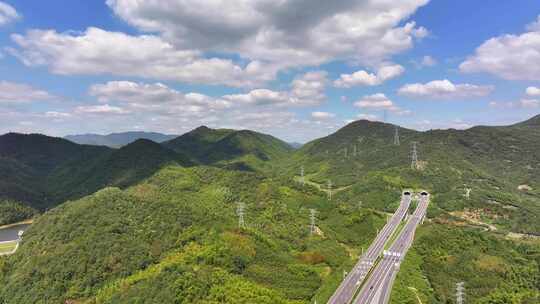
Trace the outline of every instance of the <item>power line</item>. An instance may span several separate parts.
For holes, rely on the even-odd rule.
[[[242,202],[238,202],[237,204],[237,208],[238,222],[239,228],[245,228],[245,223],[244,219],[245,211],[245,204]]]

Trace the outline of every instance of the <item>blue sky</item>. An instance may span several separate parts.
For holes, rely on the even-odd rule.
[[[179,134],[201,125],[213,127],[247,128],[272,134],[286,140],[304,142],[329,133],[356,119],[382,120],[421,130],[436,128],[467,128],[474,125],[505,125],[523,120],[540,113],[540,2],[532,0],[512,1],[364,0],[291,0],[287,1],[255,0],[207,1],[167,0],[143,3],[134,0],[82,1],[5,1],[0,1],[0,132],[37,132],[58,136],[81,133],[103,133],[140,130]]]

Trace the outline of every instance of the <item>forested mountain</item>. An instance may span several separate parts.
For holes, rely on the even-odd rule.
[[[211,146],[226,136],[235,132],[234,130],[228,129],[211,129],[205,126],[200,127],[195,129],[178,137],[164,143],[165,146],[176,151],[180,151],[188,154],[197,159],[204,159],[204,155],[206,155],[210,149]]]
[[[150,140],[140,139],[136,141],[110,153],[88,166],[84,166],[79,162],[67,163],[53,172],[51,179],[57,181],[51,187],[53,197],[57,197],[62,201],[83,196],[109,186],[124,188],[137,183],[142,180],[152,175],[165,165],[174,164],[185,166],[191,166],[193,163],[186,157]]]
[[[106,186],[125,187],[135,183],[151,175],[164,165],[172,162],[188,166],[192,164],[187,157],[166,148],[157,143],[147,140],[138,140],[117,150],[101,146],[79,145],[63,139],[34,134],[29,135],[10,133],[0,137],[0,165],[2,169],[0,175],[0,204],[6,215],[0,218],[6,218],[0,224],[8,223],[7,218],[18,220],[27,215],[53,207],[67,200],[81,197],[92,193]],[[19,216],[21,210],[25,211]]]
[[[504,127],[476,127],[466,130],[435,130],[423,132],[398,128],[400,145],[394,145],[395,126],[377,122],[359,121],[348,125],[330,136],[308,143],[295,154],[287,166],[298,173],[302,164],[310,180],[323,184],[331,180],[336,187],[349,187],[359,184],[368,184],[382,178],[399,183],[412,182],[419,187],[424,187],[437,194],[437,198],[443,200],[439,206],[447,211],[453,211],[464,207],[462,199],[467,189],[471,189],[468,205],[484,209],[486,202],[497,202],[488,207],[501,216],[509,217],[500,223],[520,232],[540,232],[540,206],[537,201],[540,196],[540,128],[532,124],[520,124]],[[418,170],[410,170],[413,141],[417,143],[418,159]],[[529,191],[518,190],[519,186],[525,187]],[[528,122],[534,122],[537,116]]]
[[[150,176],[166,164],[175,163],[184,166],[191,166],[195,164],[205,164],[236,169],[252,171],[267,169],[271,160],[275,161],[286,156],[291,149],[287,144],[271,136],[249,131],[217,130],[201,127],[162,145],[146,139],[139,139],[118,149],[114,149],[103,146],[79,145],[64,139],[35,134],[28,135],[11,133],[0,136],[0,207],[5,211],[0,220],[0,225],[12,222],[55,206],[67,200],[79,198],[108,186],[125,187],[135,184],[145,178]]]
[[[111,153],[111,149],[104,147],[78,145],[66,140],[37,134],[23,135],[25,134],[8,133],[0,137],[0,207],[4,211],[0,219],[0,225],[23,219],[30,214],[34,214],[39,210],[44,210],[61,202],[58,198],[54,197],[49,189],[55,185],[56,179],[50,177],[60,168],[66,164],[76,164],[76,168],[84,168],[99,159]]]
[[[286,143],[272,136],[247,130],[211,129],[207,127],[203,126],[176,138],[170,141],[164,143],[165,146],[179,152],[190,156],[195,160],[203,164],[212,165],[250,171],[265,169],[269,161],[277,161],[286,157],[293,149]]]
[[[159,143],[170,140],[176,137],[176,135],[170,135],[153,132],[141,132],[134,131],[132,132],[127,132],[107,134],[108,135],[92,134],[70,135],[63,137],[66,139],[78,144],[99,145],[106,146],[114,148],[118,148],[124,146],[133,142],[139,139],[147,139]]]
[[[45,188],[30,187],[28,197],[39,188],[53,198],[72,199],[37,217],[15,255],[0,259],[0,303],[195,303],[200,304],[235,303],[325,303],[341,280],[386,221],[388,213],[396,209],[402,189],[429,190],[432,194],[427,221],[419,227],[414,243],[401,267],[390,303],[452,303],[456,281],[466,281],[467,299],[472,303],[537,303],[540,296],[540,181],[539,116],[526,122],[506,127],[477,127],[466,130],[435,130],[424,132],[398,128],[400,145],[394,145],[396,126],[379,122],[357,121],[326,137],[310,142],[297,151],[273,137],[250,131],[217,130],[201,127],[162,145],[146,140],[139,140],[118,150],[101,147],[79,146],[63,140],[37,136],[48,148],[26,148],[32,141],[23,135],[17,149],[3,145],[1,165],[8,168],[12,183],[22,185],[48,180]],[[238,201],[245,203],[245,228],[239,228],[236,210]],[[310,236],[309,217],[311,207],[317,211],[315,233]],[[414,169],[410,166],[413,141],[417,143],[419,161]],[[305,185],[300,184],[300,166],[305,168]],[[332,200],[328,199],[327,180],[332,180]],[[62,153],[63,157],[48,154]]]

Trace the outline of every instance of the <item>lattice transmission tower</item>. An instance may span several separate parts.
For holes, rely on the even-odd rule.
[[[411,163],[411,168],[414,169],[418,169],[418,159],[417,142],[412,142],[413,147],[412,145]]]
[[[394,145],[399,146],[400,144],[399,129],[396,125],[394,135]]]
[[[238,202],[237,204],[237,208],[236,212],[238,216],[238,222],[239,228],[245,228],[245,222],[244,218],[245,212],[245,204],[242,202]]]
[[[465,291],[464,282],[460,282],[456,284],[456,303],[459,304],[463,304],[464,302]]]
[[[316,215],[317,211],[314,209],[310,209],[310,235],[312,235],[316,233]]]
[[[328,180],[327,186],[328,188],[328,198],[331,202],[332,198],[332,189],[333,185],[331,180]]]

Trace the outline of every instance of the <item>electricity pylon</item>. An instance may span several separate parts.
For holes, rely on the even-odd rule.
[[[305,183],[305,178],[304,174],[305,174],[304,170],[304,166],[301,166],[300,170],[300,174],[301,176],[300,181],[302,185],[302,187]]]
[[[238,202],[237,207],[237,209],[238,221],[239,228],[245,228],[245,223],[244,219],[245,211],[245,204],[241,202]]]
[[[331,202],[332,198],[332,187],[333,185],[331,180],[328,180],[327,187],[328,185],[328,198]]]
[[[395,129],[394,138],[394,145],[399,146],[400,144],[399,129],[396,125]]]
[[[310,235],[312,235],[316,233],[316,213],[317,213],[315,209],[310,209]]]
[[[464,286],[464,282],[460,282],[456,284],[456,303],[459,304],[463,304],[464,302],[464,293],[465,289]]]
[[[412,147],[411,164],[411,168],[414,169],[418,169],[418,161],[417,142],[412,142],[413,146]]]

